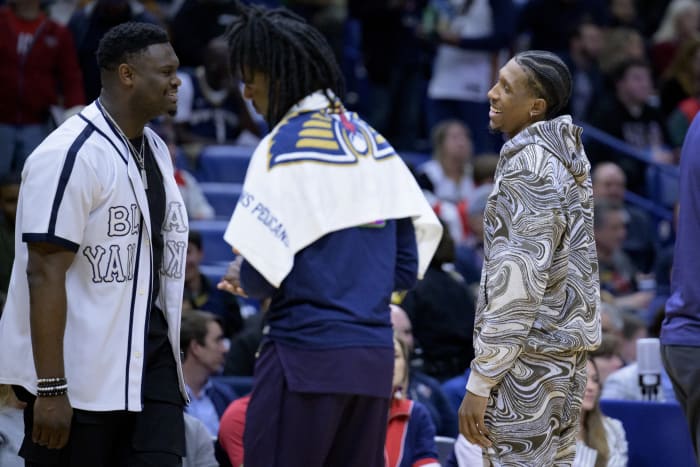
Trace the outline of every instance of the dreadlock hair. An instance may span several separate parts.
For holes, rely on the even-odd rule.
[[[165,30],[158,26],[149,23],[133,22],[127,22],[118,25],[109,30],[100,40],[96,54],[98,66],[102,70],[114,70],[122,63],[126,62],[130,57],[143,52],[148,46],[156,44],[160,44],[169,42],[168,36]]]
[[[551,52],[535,50],[518,53],[514,58],[517,64],[521,66],[527,75],[529,85],[536,96],[545,100],[547,104],[546,120],[557,116],[566,107],[572,92],[572,76],[566,64],[557,56]]]
[[[301,17],[284,8],[269,9],[265,7],[255,5],[245,6],[236,1],[240,14],[230,25],[227,32],[230,54],[229,64],[233,73],[240,70],[251,75],[244,78],[251,79],[254,72],[260,72],[268,78],[268,109],[265,118],[270,128],[274,127],[292,106],[306,96],[317,90],[329,90],[342,99],[344,92],[344,84],[342,74],[331,49],[324,37]]]

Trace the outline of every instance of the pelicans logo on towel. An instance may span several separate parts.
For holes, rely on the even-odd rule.
[[[361,158],[370,157],[377,160],[395,156],[395,151],[383,137],[353,113],[344,112],[336,113],[325,110],[320,112],[305,113],[292,117],[279,128],[271,141],[269,159],[269,169],[280,164],[307,161],[320,163],[341,164],[356,164]]]

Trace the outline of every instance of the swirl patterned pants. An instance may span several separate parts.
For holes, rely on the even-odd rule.
[[[485,417],[485,424],[492,434],[493,447],[484,452],[484,465],[497,467],[514,466],[540,467],[551,466],[570,466],[574,459],[579,416],[586,383],[586,352],[565,355],[521,354],[513,368],[492,392],[488,404]]]

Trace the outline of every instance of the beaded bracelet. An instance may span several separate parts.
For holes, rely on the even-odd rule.
[[[37,381],[37,386],[40,388],[52,388],[66,385],[67,381],[65,377],[56,377],[54,378],[39,378]]]
[[[37,388],[37,397],[52,397],[61,396],[67,394],[68,389],[67,385],[60,386],[49,388]]]

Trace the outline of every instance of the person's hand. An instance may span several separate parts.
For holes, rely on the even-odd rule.
[[[33,412],[34,418],[33,423],[32,440],[37,444],[52,449],[59,449],[64,447],[68,442],[73,411],[67,395],[47,397],[37,397],[34,405]]]
[[[484,423],[484,416],[488,401],[488,397],[482,397],[467,391],[458,412],[459,418],[459,428],[460,432],[470,443],[478,445],[484,448],[489,448],[492,444],[489,439],[490,433]]]
[[[240,274],[241,266],[245,258],[239,255],[229,265],[227,271],[220,282],[216,285],[218,289],[227,291],[232,294],[246,298],[247,296],[240,283]]]

